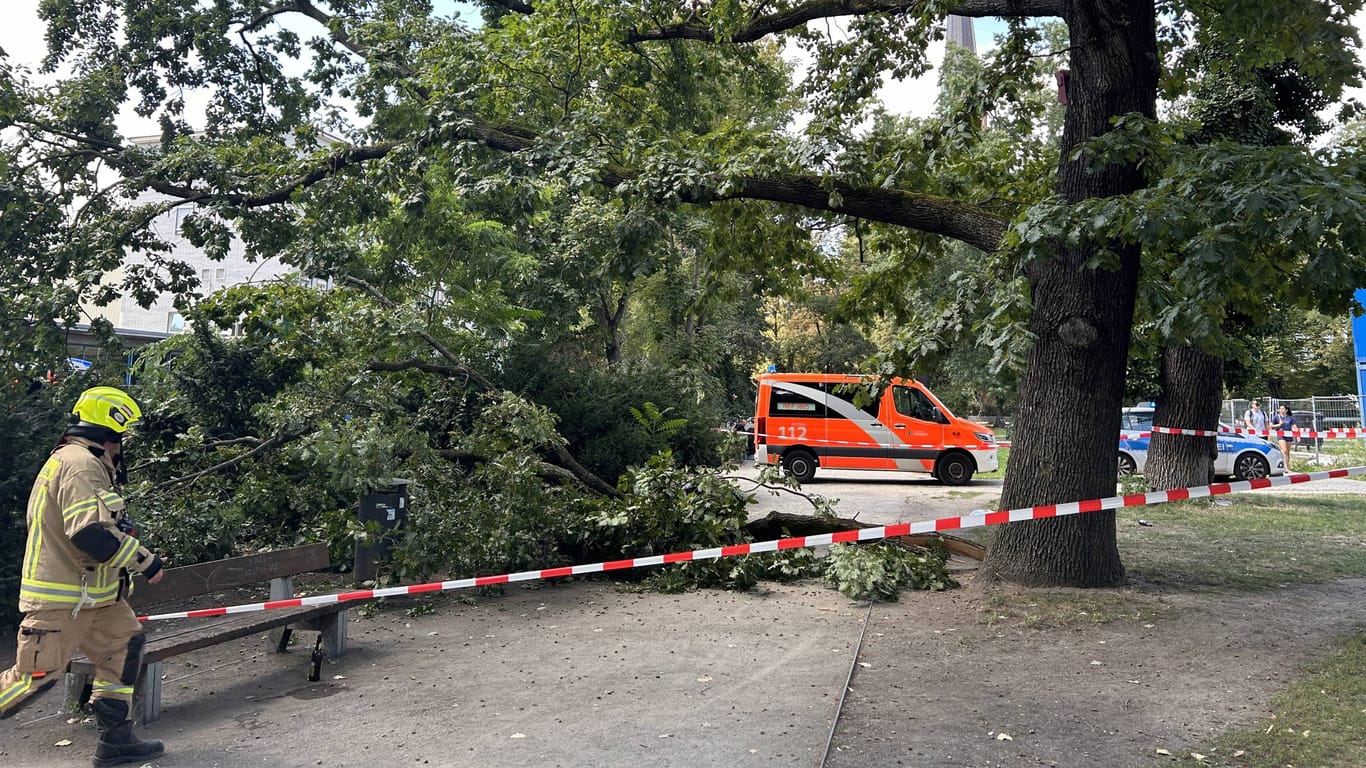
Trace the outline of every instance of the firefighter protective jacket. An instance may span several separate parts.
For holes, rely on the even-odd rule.
[[[121,580],[127,571],[140,571],[150,578],[163,566],[159,558],[118,527],[125,514],[125,502],[113,488],[114,466],[99,444],[77,437],[70,437],[50,455],[40,472],[31,493],[27,510],[28,535],[22,567],[19,608],[23,612],[60,608],[76,609],[107,604],[120,597]]]

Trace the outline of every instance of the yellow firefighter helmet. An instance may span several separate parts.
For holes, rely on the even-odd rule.
[[[107,386],[100,386],[85,390],[78,398],[72,412],[82,422],[107,428],[119,434],[125,433],[130,426],[141,418],[141,409],[133,398],[122,390]]]

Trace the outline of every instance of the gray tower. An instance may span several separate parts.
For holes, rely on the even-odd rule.
[[[975,54],[977,51],[972,18],[952,15],[947,17],[947,36],[949,40]]]

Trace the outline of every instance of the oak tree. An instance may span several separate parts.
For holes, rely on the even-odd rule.
[[[681,5],[660,0],[484,0],[476,25],[441,16],[423,2],[222,0],[213,3],[46,0],[51,65],[71,68],[63,88],[6,115],[27,142],[59,148],[43,157],[113,168],[127,190],[154,190],[167,198],[129,210],[126,203],[95,208],[103,226],[83,228],[85,248],[114,260],[134,245],[157,252],[138,225],[160,206],[195,205],[187,230],[203,247],[221,247],[230,222],[255,254],[281,256],[317,274],[335,273],[353,221],[422,192],[415,169],[447,167],[459,188],[534,210],[539,182],[551,176],[572,189],[665,205],[730,205],[798,223],[804,217],[873,222],[957,241],[1014,263],[1029,302],[1015,436],[1002,502],[1009,508],[1112,495],[1115,439],[1145,249],[1174,218],[1142,216],[1146,206],[1202,205],[1197,221],[1215,231],[1245,215],[1191,182],[1215,170],[1179,159],[1151,172],[1164,144],[1157,106],[1161,86],[1181,91],[1188,40],[1214,34],[1239,41],[1245,50],[1354,75],[1348,18],[1359,2],[1232,0],[1217,3],[1144,0],[746,0]],[[947,13],[1010,21],[996,77],[1009,80],[1036,54],[1037,20],[1060,20],[1067,32],[1066,67],[1056,74],[1065,107],[1049,198],[1023,208],[945,182],[933,150],[865,162],[858,128],[882,78],[920,75]],[[1110,512],[1003,526],[982,569],[983,576],[1039,585],[1114,586],[1125,580]],[[161,142],[152,148],[130,145],[111,118],[125,101],[162,122]],[[812,66],[790,95],[780,50],[788,42],[805,48]],[[185,91],[209,92],[203,124],[186,114]],[[173,263],[154,261],[141,276],[170,285],[178,276]],[[799,269],[769,252],[768,269]],[[800,109],[805,127],[789,130],[788,116]],[[1231,150],[1221,170],[1235,174],[1238,153]],[[1285,254],[1276,250],[1263,264],[1273,270]],[[1329,204],[1307,195],[1300,205]]]

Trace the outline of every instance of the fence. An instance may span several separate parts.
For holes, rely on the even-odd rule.
[[[1318,430],[1363,427],[1363,414],[1362,399],[1354,395],[1342,395],[1293,399],[1259,398],[1269,422],[1282,404],[1291,409],[1300,428]],[[1244,425],[1243,416],[1252,401],[1244,399],[1224,400],[1221,421],[1240,427]],[[1301,437],[1298,444],[1307,448],[1319,448],[1324,438]]]

